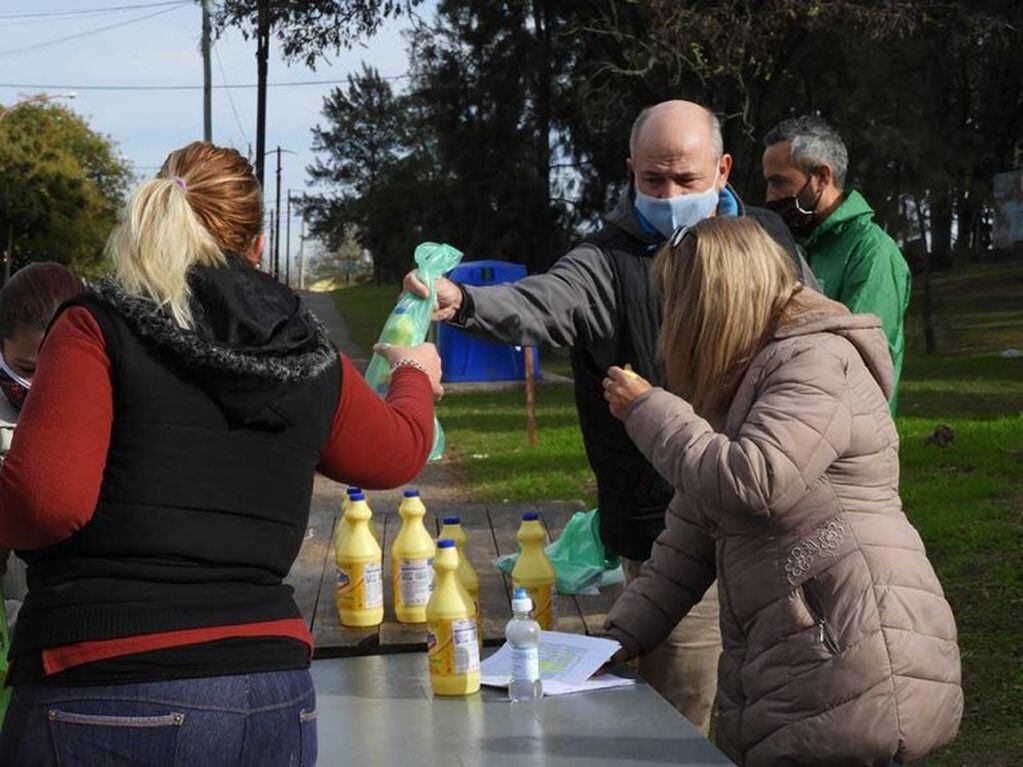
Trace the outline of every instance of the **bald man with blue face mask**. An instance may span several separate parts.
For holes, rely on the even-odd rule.
[[[790,254],[803,282],[816,285],[787,228],[776,214],[745,206],[728,184],[733,158],[724,152],[720,124],[708,109],[687,101],[668,101],[642,111],[632,127],[626,164],[632,180],[600,231],[586,237],[545,274],[534,275],[510,284],[486,287],[460,285],[446,279],[438,280],[436,318],[504,344],[570,347],[579,419],[587,455],[596,477],[602,539],[608,548],[625,559],[626,574],[633,578],[649,555],[653,541],[664,528],[664,516],[673,491],[633,445],[620,421],[611,416],[603,396],[602,380],[608,367],[628,365],[654,385],[663,385],[664,377],[656,352],[662,306],[650,286],[650,268],[654,254],[678,226],[689,226],[713,215],[748,216],[756,219]],[[640,662],[640,674],[692,722],[706,733],[716,686],[716,668],[720,645],[716,588],[712,587],[664,644]],[[429,293],[412,272],[405,279],[405,290],[425,297]]]

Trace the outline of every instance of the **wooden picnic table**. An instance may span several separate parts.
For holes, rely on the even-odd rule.
[[[294,587],[296,601],[313,634],[317,658],[377,654],[423,649],[426,638],[426,624],[410,625],[399,623],[394,616],[391,581],[384,577],[385,622],[375,628],[349,628],[341,626],[334,601],[335,587],[334,538],[338,529],[340,496],[335,504],[315,503],[311,511],[307,537],[287,581]],[[442,517],[458,515],[468,537],[467,552],[479,576],[483,619],[484,644],[503,644],[505,626],[510,617],[511,580],[492,564],[497,557],[517,551],[516,534],[523,512],[538,511],[551,539],[556,539],[573,513],[583,509],[582,504],[569,502],[468,504],[431,505],[426,497],[428,512],[424,521],[429,531],[438,534]],[[602,589],[599,595],[559,596],[558,630],[582,634],[599,633],[609,608],[621,592],[621,585]],[[390,546],[400,527],[396,501],[379,502],[371,493],[370,500],[374,515],[373,520],[384,554],[384,573],[389,572]]]

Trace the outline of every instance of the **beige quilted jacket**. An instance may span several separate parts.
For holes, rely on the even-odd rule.
[[[612,608],[607,628],[632,654],[646,653],[662,641],[716,578],[720,595],[723,650],[719,665],[717,745],[742,765],[887,765],[892,758],[911,762],[955,737],[963,710],[955,620],[917,532],[903,514],[899,496],[898,437],[886,403],[893,373],[880,321],[871,315],[850,315],[844,307],[807,291],[801,297],[802,313],[782,327],[749,367],[719,432],[674,395],[657,388],[635,400],[626,420],[627,431],[642,451],[677,490],[665,526],[642,573]]]

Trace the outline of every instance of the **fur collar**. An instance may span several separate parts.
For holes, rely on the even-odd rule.
[[[198,318],[195,330],[182,328],[152,301],[129,294],[110,276],[93,285],[92,291],[100,298],[115,308],[130,325],[147,341],[173,355],[184,367],[244,378],[283,383],[293,383],[315,378],[332,364],[337,354],[322,323],[308,310],[298,309],[292,315],[279,318],[279,324],[288,328],[289,340],[264,347],[228,342],[212,337],[208,327],[200,324],[205,308],[193,300],[193,313]],[[274,281],[271,290],[291,292]]]

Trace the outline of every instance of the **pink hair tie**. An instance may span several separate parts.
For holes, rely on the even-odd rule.
[[[184,178],[177,176],[175,176],[170,179],[179,185],[183,191],[187,191],[187,184]]]

